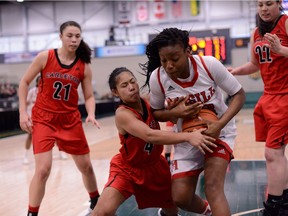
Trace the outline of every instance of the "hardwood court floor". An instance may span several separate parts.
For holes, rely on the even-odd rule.
[[[264,143],[256,143],[254,140],[254,128],[251,109],[243,109],[237,116],[238,135],[234,151],[235,159],[231,164],[227,173],[225,189],[231,208],[233,215],[245,215],[238,212],[252,211],[262,207],[262,201],[265,195],[266,180],[265,169],[265,164],[263,155],[264,149]],[[30,156],[30,162],[27,166],[22,164],[26,134],[19,135],[0,139],[0,216],[25,216],[27,209],[29,184],[34,171],[34,165],[32,152]],[[46,193],[41,206],[39,216],[79,216],[83,215],[83,211],[89,207],[88,196],[83,186],[80,174],[69,155],[67,160],[58,159],[58,151],[55,147],[54,154],[54,159],[51,174],[47,182]],[[100,130],[90,125],[84,125],[85,132],[91,149],[91,157],[98,183],[100,193],[108,177],[109,163],[112,156],[118,152],[119,144],[113,116],[98,119],[101,126]],[[138,210],[133,196],[121,206],[118,212],[118,216],[141,216],[139,215],[151,216],[156,215],[157,209]],[[200,176],[197,193],[203,196],[203,178]],[[181,215],[196,215],[181,212]],[[258,215],[258,213],[252,213],[251,215]]]

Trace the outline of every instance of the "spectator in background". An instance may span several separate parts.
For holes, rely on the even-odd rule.
[[[115,35],[114,26],[111,26],[109,30],[109,41],[113,42],[114,40],[115,42]]]
[[[0,84],[0,98],[8,98],[13,96],[16,95],[17,91],[15,86],[10,83],[11,82],[6,81],[6,82]]]

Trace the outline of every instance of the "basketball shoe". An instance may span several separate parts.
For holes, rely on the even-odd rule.
[[[93,210],[89,207],[86,212],[85,212],[83,216],[90,216]]]
[[[21,162],[25,165],[29,164],[29,160],[28,157],[25,156],[23,159],[23,162]]]
[[[159,208],[158,211],[157,215],[160,216],[165,216],[167,215],[163,212],[162,208]],[[176,215],[180,216],[182,215],[178,214]]]
[[[279,216],[287,216],[288,214],[288,203],[284,203],[284,202],[280,205]]]
[[[280,205],[279,201],[278,203],[269,203],[263,202],[264,209],[262,211],[262,216],[279,216]]]

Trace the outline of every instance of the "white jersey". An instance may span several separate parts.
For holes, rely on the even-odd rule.
[[[189,95],[193,102],[201,102],[210,109],[214,110],[219,118],[228,110],[223,98],[222,90],[231,96],[237,93],[242,87],[235,77],[229,73],[222,63],[212,56],[207,56],[201,57],[197,55],[192,55],[189,60],[190,76],[186,79],[181,79],[173,80],[168,76],[163,67],[158,68],[152,72],[150,79],[150,101],[152,109],[163,109],[165,100],[168,98],[172,99],[178,97]],[[199,150],[187,143],[184,143],[175,145],[175,149],[174,160],[180,160],[191,159],[192,155],[194,159],[199,160],[203,157],[202,153],[198,154]],[[219,138],[220,139],[228,144],[232,151],[234,144],[234,140],[236,136],[236,132],[235,119],[233,118],[221,131]],[[177,126],[178,131],[182,131],[182,125],[183,119],[178,119]]]
[[[36,87],[34,87],[30,89],[29,90],[27,96],[27,112],[31,117],[32,111],[32,109],[36,101],[38,91],[38,87],[34,86]]]

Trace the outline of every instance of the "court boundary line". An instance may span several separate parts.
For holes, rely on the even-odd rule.
[[[248,214],[258,212],[259,212],[264,208],[260,208],[258,209],[250,210],[246,211],[233,214],[231,215],[234,216],[239,216]]]

